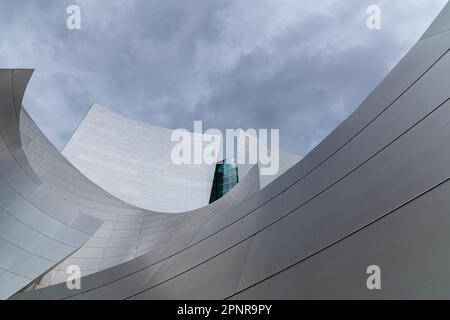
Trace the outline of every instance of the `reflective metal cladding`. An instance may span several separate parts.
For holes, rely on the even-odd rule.
[[[91,181],[53,147],[20,105],[31,70],[0,70],[0,293],[2,298],[23,299],[238,299],[355,298],[362,299],[411,298],[450,298],[450,209],[450,34],[448,19],[450,8],[448,3],[436,20],[410,51],[363,102],[358,109],[303,159],[261,190],[256,166],[227,194],[213,203],[181,213],[163,213],[144,209],[126,202]],[[65,269],[70,263],[82,267],[81,289],[70,290],[65,284]],[[379,290],[370,285],[370,270],[379,270],[381,279]]]
[[[184,164],[176,165],[171,160],[171,151],[175,144],[171,139],[172,130],[149,125],[126,118],[104,107],[94,104],[61,153],[78,169],[90,179],[108,192],[126,202],[141,208],[159,212],[166,212],[173,213],[197,209],[208,204],[215,167],[213,164],[207,165]]]

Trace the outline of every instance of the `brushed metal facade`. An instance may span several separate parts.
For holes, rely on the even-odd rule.
[[[174,164],[171,158],[172,149],[178,142],[170,141],[173,130],[147,124],[127,118],[105,107],[95,104],[90,109],[64,148],[62,154],[84,175],[106,191],[119,199],[137,207],[158,212],[178,213],[200,208],[208,205],[212,187],[215,165],[201,164]],[[299,161],[302,157],[278,150],[279,164],[278,173],[271,175],[260,174],[260,187],[263,188]],[[239,164],[239,176],[241,180],[255,164]],[[261,144],[261,151],[268,155],[273,151],[256,138],[251,141],[256,145]],[[237,156],[246,160],[249,150],[237,149]],[[201,157],[203,149],[192,148],[192,158]],[[219,135],[220,149],[222,149],[222,140]],[[195,133],[190,133],[193,142]]]
[[[37,175],[33,171],[23,150],[23,142],[20,136],[20,116],[21,104],[26,85],[31,74],[30,70],[0,70],[0,206],[0,298],[5,299],[23,287],[62,260],[83,245],[99,227],[101,221],[79,211],[69,203],[62,200],[53,198]]]
[[[67,280],[66,268],[70,265],[79,265],[83,274],[87,275],[130,260],[163,245],[171,239],[171,234],[178,232],[183,233],[179,229],[188,228],[192,221],[200,221],[208,219],[231,208],[250,195],[259,190],[259,180],[258,171],[255,166],[242,181],[224,197],[212,204],[199,209],[177,213],[164,213],[146,210],[132,206],[114,197],[96,185],[82,174],[71,164],[51,145],[24,111],[21,120],[22,135],[28,142],[24,149],[31,166],[39,177],[44,181],[54,196],[58,198],[69,199],[78,210],[103,221],[100,227],[84,245],[37,281],[37,287],[50,285]],[[202,225],[190,227],[192,231]]]
[[[201,299],[332,298],[384,299],[389,298],[450,298],[450,53],[450,31],[448,27],[449,3],[440,15],[410,51],[365,100],[359,108],[303,159],[265,188],[250,195],[235,205],[214,216],[214,209],[197,219],[179,222],[179,229],[171,232],[164,244],[126,262],[81,278],[81,290],[70,290],[63,284],[16,294],[13,299]],[[366,287],[367,267],[374,264],[380,266],[382,273],[382,290],[370,290]]]
[[[172,130],[164,128],[153,126],[124,117],[104,107],[94,104],[86,115],[62,152],[67,159],[86,176],[108,192],[125,201],[138,207],[154,211],[174,213],[192,210],[208,205],[215,168],[215,164],[189,164],[175,165],[171,159],[171,151],[177,142],[171,141]],[[197,149],[193,148],[192,157],[196,156]],[[191,142],[195,136],[191,134]]]
[[[2,180],[1,199],[2,219],[0,237],[6,241],[0,252],[2,276],[2,298],[6,298],[27,285],[29,289],[43,287],[65,281],[68,276],[66,269],[68,265],[79,265],[84,276],[130,260],[159,247],[172,240],[171,234],[177,233],[177,242],[189,241],[189,236],[182,237],[185,228],[191,230],[202,227],[200,221],[205,221],[235,206],[243,199],[259,190],[258,170],[255,166],[238,186],[221,199],[210,205],[199,209],[173,214],[148,211],[128,204],[106,192],[80,173],[46,138],[21,106],[22,96],[32,70],[1,70],[2,83],[1,102],[2,121],[1,176]],[[199,226],[188,227],[196,220]]]

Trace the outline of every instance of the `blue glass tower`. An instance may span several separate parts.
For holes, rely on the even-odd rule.
[[[238,168],[234,158],[218,162],[216,165],[211,194],[209,204],[219,199],[225,195],[229,191],[239,182],[238,172]]]

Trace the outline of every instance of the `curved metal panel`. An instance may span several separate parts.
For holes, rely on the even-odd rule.
[[[164,212],[175,213],[193,210],[208,205],[215,168],[215,164],[188,164],[174,165],[171,159],[171,150],[178,142],[170,140],[173,130],[149,125],[126,118],[104,107],[94,104],[89,111],[65,147],[62,153],[78,169],[85,175],[108,192],[129,203],[138,207],[158,212]],[[195,134],[190,134],[192,142]]]
[[[149,215],[141,221],[130,206],[115,212],[115,219],[107,220],[102,235],[118,241],[121,237],[131,239],[144,235],[150,243],[162,232],[166,238],[133,259],[81,278],[81,290],[69,290],[62,284],[15,295],[16,299],[42,298],[47,299],[180,299],[329,298],[449,298],[450,240],[449,190],[450,186],[450,89],[449,68],[450,31],[444,31],[430,37],[423,37],[353,114],[301,161],[263,189],[243,196],[239,193],[250,189],[258,175],[237,193],[231,192],[213,207],[171,218]],[[366,268],[373,264],[379,265],[383,272],[382,290],[372,291],[366,287]],[[445,30],[446,22],[438,17],[432,28]],[[147,230],[138,236],[134,232],[140,223]],[[448,4],[440,16],[448,16]],[[119,220],[127,216],[134,218],[125,221]],[[107,245],[108,255],[115,256]],[[95,217],[97,209],[90,212]]]
[[[33,194],[39,190],[42,184],[32,169],[22,148],[19,125],[22,96],[33,70],[0,70],[0,220],[0,273],[2,285],[0,287],[0,298],[7,298],[62,260],[86,242],[99,225],[101,221],[76,211],[71,220],[67,220],[59,211],[50,213],[39,208],[39,204],[33,199]],[[73,223],[73,219],[85,220],[89,228],[84,228]],[[54,206],[51,195],[47,193],[44,198],[48,205]]]

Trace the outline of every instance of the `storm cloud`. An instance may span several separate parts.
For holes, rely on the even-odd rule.
[[[351,113],[418,39],[445,4],[446,0],[389,0],[383,1],[349,0],[191,0],[145,0],[11,1],[1,0],[0,5],[0,67],[34,68],[35,72],[25,96],[24,105],[55,146],[61,149],[94,101],[135,119],[164,127],[192,129],[193,120],[203,120],[206,128],[280,128],[281,146],[289,152],[304,155]],[[71,3],[81,7],[81,30],[67,30],[66,25],[66,9]],[[367,6],[377,4],[381,9],[381,30],[371,30],[366,28]]]

